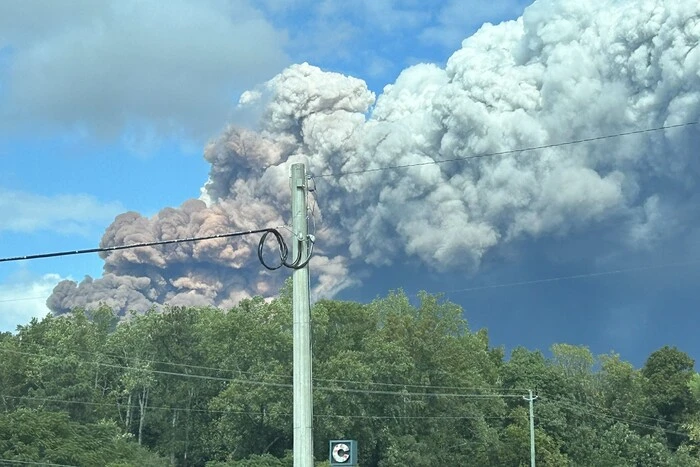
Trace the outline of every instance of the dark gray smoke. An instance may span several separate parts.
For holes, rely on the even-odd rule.
[[[535,2],[519,20],[480,28],[449,60],[445,68],[423,64],[406,69],[376,100],[363,81],[323,71],[307,64],[294,65],[258,89],[242,95],[241,106],[258,109],[262,116],[258,131],[230,128],[205,148],[205,159],[213,164],[200,201],[188,201],[179,209],[166,209],[150,220],[133,213],[121,215],[104,235],[102,245],[210,234],[284,224],[289,212],[289,164],[303,160],[314,175],[367,170],[385,166],[431,162],[700,120],[700,4],[695,0],[600,1],[548,0]],[[330,296],[355,282],[349,273],[370,265],[389,264],[403,256],[414,257],[435,270],[475,270],[489,250],[519,239],[566,235],[614,220],[621,246],[647,249],[668,234],[669,227],[683,229],[700,170],[697,154],[700,130],[692,126],[596,142],[475,160],[317,179],[321,199],[317,214],[319,255],[312,261],[316,295]],[[255,238],[117,252],[106,255],[103,278],[59,284],[47,303],[56,312],[103,302],[120,309],[144,309],[154,303],[231,305],[246,295],[273,295],[284,276],[264,273],[254,254]]]

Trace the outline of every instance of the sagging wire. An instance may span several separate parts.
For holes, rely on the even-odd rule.
[[[572,140],[519,148],[487,153],[469,155],[445,159],[432,160],[430,161],[369,168],[336,172],[329,172],[316,175],[317,178],[336,178],[384,171],[418,167],[456,162],[461,162],[485,158],[500,157],[508,155],[520,155],[527,152],[533,152],[547,149],[565,147],[587,143],[595,142],[635,135],[645,134],[674,129],[700,125],[700,121],[690,121],[676,124],[665,125],[653,128],[646,128],[604,135],[594,136]]]
[[[302,260],[301,255],[303,242],[294,236],[297,242],[297,256],[294,261],[288,262],[289,249],[282,235],[276,227],[259,229],[204,236],[136,243],[124,245],[46,253],[11,257],[0,258],[0,263],[76,255],[94,253],[111,252],[121,250],[194,242],[216,239],[239,237],[256,234],[262,234],[258,244],[258,258],[262,265],[269,270],[276,270],[283,266],[292,269],[300,269],[306,266],[310,260],[313,253],[314,238],[312,234],[307,237],[308,251],[307,257]],[[275,238],[281,263],[275,266],[271,266],[265,262],[263,255],[264,247],[269,234]]]

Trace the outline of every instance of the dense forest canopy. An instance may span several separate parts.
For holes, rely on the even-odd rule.
[[[555,343],[549,354],[517,347],[507,358],[502,349],[490,346],[486,330],[470,331],[459,307],[424,293],[415,306],[402,292],[365,304],[325,300],[313,305],[315,457],[320,465],[327,465],[328,439],[358,439],[360,464],[367,467],[461,465],[506,466],[530,465],[528,390],[535,391],[535,436],[538,466],[700,466],[700,381],[692,359],[677,348],[664,347],[652,353],[639,370],[613,353],[595,357],[587,348]],[[120,324],[108,308],[36,320],[0,337],[0,396],[0,459],[13,465],[11,461],[86,466],[291,466],[292,426],[291,298],[288,290],[275,300],[250,299],[227,311],[214,308],[174,308],[134,315]]]

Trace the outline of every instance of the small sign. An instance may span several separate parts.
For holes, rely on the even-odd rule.
[[[357,466],[357,442],[353,440],[331,440],[329,443],[329,457],[331,466]]]

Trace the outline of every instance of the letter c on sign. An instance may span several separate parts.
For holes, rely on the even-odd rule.
[[[349,459],[350,455],[350,449],[347,445],[343,443],[339,443],[334,446],[332,453],[333,459],[337,462],[345,462]]]

